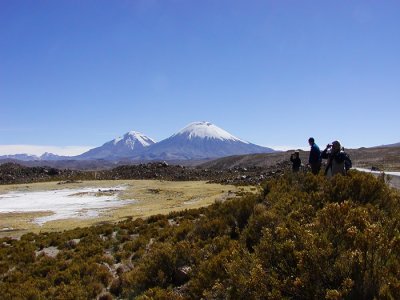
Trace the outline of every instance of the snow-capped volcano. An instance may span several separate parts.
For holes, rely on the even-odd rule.
[[[209,122],[193,122],[188,125],[177,133],[171,137],[182,135],[180,136],[185,136],[189,139],[196,138],[215,139],[225,141],[233,141],[242,142],[248,144],[248,143],[236,137],[224,130]]]
[[[121,137],[116,138],[106,143],[99,147],[90,150],[74,158],[81,159],[110,159],[129,158],[136,155],[140,154],[143,150],[149,146],[154,144],[156,142],[150,138],[139,132],[134,131],[130,131]]]
[[[257,153],[264,153],[273,152],[273,149],[260,146],[244,141],[236,137],[224,130],[209,122],[192,122],[174,135],[149,147],[136,159],[155,160],[187,160],[200,159],[215,158],[233,155]]]

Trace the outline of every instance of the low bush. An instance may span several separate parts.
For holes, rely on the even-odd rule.
[[[391,299],[400,299],[400,197],[398,191],[389,188],[378,178],[352,170],[347,177],[337,176],[330,180],[309,174],[288,174],[264,183],[261,193],[255,196],[245,195],[238,199],[215,203],[207,208],[154,216],[147,219],[128,220],[112,225],[108,224],[58,233],[28,234],[18,240],[0,239],[0,292],[2,299],[98,299],[125,298],[148,299]],[[45,254],[37,255],[37,251],[53,246],[60,251],[54,258]]]

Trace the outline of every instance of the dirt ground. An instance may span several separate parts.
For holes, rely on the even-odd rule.
[[[386,175],[386,179],[385,177],[387,183],[392,187],[396,188],[400,190],[400,176],[396,176]]]
[[[210,184],[203,181],[188,181],[178,182],[151,180],[112,180],[108,181],[86,181],[71,183],[66,183],[61,185],[56,182],[37,183],[14,185],[4,185],[0,186],[0,195],[12,191],[47,191],[63,189],[74,189],[87,187],[112,188],[118,186],[124,186],[126,189],[119,195],[120,201],[131,200],[138,200],[123,206],[107,210],[101,213],[98,217],[87,219],[66,219],[47,222],[41,226],[32,222],[35,218],[52,214],[52,212],[4,213],[0,213],[0,237],[10,236],[17,237],[28,232],[60,231],[74,228],[88,226],[108,222],[116,222],[131,217],[135,218],[144,217],[157,214],[166,214],[172,211],[176,211],[207,206],[217,201],[224,201],[228,199],[236,197],[238,193],[249,192],[253,192],[257,189],[251,186],[243,187],[239,187],[230,185]]]

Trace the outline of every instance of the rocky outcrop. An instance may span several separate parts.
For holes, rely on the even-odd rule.
[[[79,171],[67,170],[60,170],[55,168],[47,167],[25,167],[15,163],[6,163],[1,165],[0,166],[0,184],[10,184],[27,183],[44,181],[59,180],[64,179],[66,180],[71,178],[76,177],[84,172]]]
[[[120,166],[111,170],[97,171],[84,171],[60,170],[52,168],[40,167],[24,167],[13,163],[0,165],[0,184],[27,183],[59,180],[62,183],[66,181],[83,180],[87,180],[150,179],[177,181],[192,181],[203,180],[215,183],[229,184],[252,185],[258,184],[269,177],[278,175],[282,173],[289,167],[289,163],[285,162],[277,164],[268,168],[254,167],[236,167],[228,169],[202,168],[187,167],[180,165],[170,165],[165,162],[159,162],[145,164]]]

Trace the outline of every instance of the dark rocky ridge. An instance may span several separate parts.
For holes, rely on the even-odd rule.
[[[133,179],[151,179],[175,181],[188,181],[205,180],[210,182],[228,184],[258,184],[269,177],[281,174],[291,165],[287,162],[279,163],[268,168],[254,167],[235,167],[227,169],[205,168],[195,167],[187,167],[180,165],[170,165],[164,162],[143,164],[120,166],[110,170],[96,171],[77,171],[65,169],[63,170],[47,167],[26,167],[13,163],[9,163],[0,165],[0,184],[15,184],[50,181],[83,180],[115,180],[122,179],[126,180]]]

